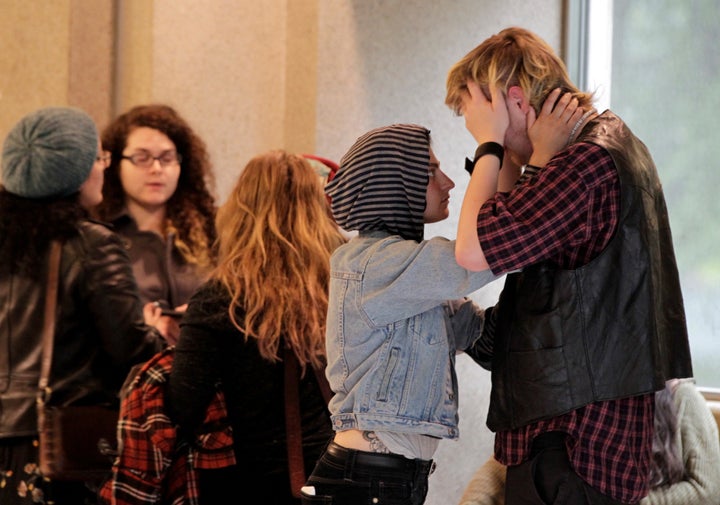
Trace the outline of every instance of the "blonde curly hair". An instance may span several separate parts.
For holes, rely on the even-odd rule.
[[[217,266],[210,275],[221,282],[230,294],[231,302],[228,311],[233,324],[249,338],[256,338],[261,356],[274,362],[279,360],[281,342],[292,349],[303,367],[308,364],[318,367],[323,363],[325,355],[325,321],[328,302],[328,288],[330,273],[330,254],[345,240],[330,214],[329,206],[316,172],[305,158],[278,150],[253,157],[243,170],[225,204],[220,207],[216,216],[217,242]]]

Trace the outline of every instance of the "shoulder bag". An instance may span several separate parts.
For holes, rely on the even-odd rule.
[[[37,402],[39,441],[39,467],[42,474],[50,479],[62,481],[85,481],[100,480],[108,475],[113,461],[119,410],[103,406],[89,405],[51,406],[47,404],[52,392],[49,386],[49,378],[52,360],[60,260],[62,243],[56,241],[51,241],[43,328],[41,369]]]

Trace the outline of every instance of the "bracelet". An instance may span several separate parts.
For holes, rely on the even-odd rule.
[[[496,156],[499,160],[501,169],[504,155],[504,149],[502,145],[496,142],[485,142],[478,146],[472,161],[466,157],[465,164],[465,170],[472,175],[476,163],[482,156],[490,154]]]

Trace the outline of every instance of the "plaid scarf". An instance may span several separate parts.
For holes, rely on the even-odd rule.
[[[236,464],[231,431],[222,392],[218,390],[209,406],[201,432],[193,446],[177,440],[176,426],[170,420],[164,410],[164,395],[174,356],[174,347],[168,347],[143,365],[132,381],[121,401],[120,416],[118,427],[118,455],[114,462],[111,475],[99,490],[99,502],[103,505],[134,505],[138,503],[182,505],[199,505],[198,485],[196,469],[208,469],[228,467]]]

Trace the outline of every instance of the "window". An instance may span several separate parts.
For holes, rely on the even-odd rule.
[[[583,89],[597,92],[597,109],[610,108],[623,119],[638,137],[645,142],[653,156],[663,185],[670,218],[685,304],[695,376],[700,386],[720,387],[720,113],[720,53],[717,49],[717,28],[720,24],[720,10],[716,0],[568,0],[567,7],[566,59],[572,79]]]

